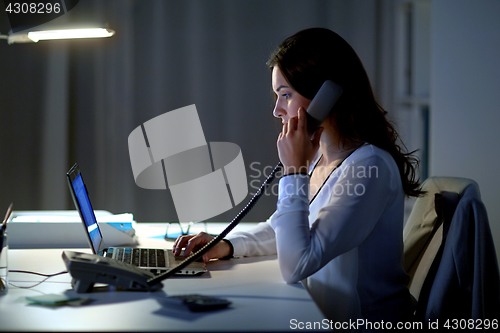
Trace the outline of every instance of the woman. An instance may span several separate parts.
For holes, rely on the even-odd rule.
[[[402,240],[404,197],[422,195],[419,184],[415,177],[415,160],[410,153],[406,153],[394,129],[385,117],[386,113],[376,102],[365,69],[353,49],[338,34],[326,29],[315,28],[302,31],[286,39],[267,63],[272,72],[272,84],[276,99],[274,115],[282,120],[283,126],[277,144],[284,175],[280,180],[277,210],[267,222],[263,222],[250,232],[233,233],[204,256],[204,260],[226,257],[277,254],[283,278],[289,283],[302,281],[326,316],[335,321],[364,318],[373,322],[409,320],[413,311],[407,286],[408,278],[403,268],[403,244]],[[343,88],[343,93],[327,118],[310,139],[307,135],[305,109],[326,79],[334,81]],[[187,254],[212,239],[208,234],[202,233],[197,235],[179,237],[174,245],[174,252],[178,253],[185,246]]]

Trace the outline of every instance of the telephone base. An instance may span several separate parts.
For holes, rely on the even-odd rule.
[[[101,283],[111,285],[124,290],[135,291],[154,291],[162,289],[163,284],[159,283],[150,286],[147,281],[155,276],[149,271],[142,270],[135,266],[112,259],[96,255],[69,251],[64,251],[62,257],[68,270],[72,277],[72,287],[78,293],[88,293],[92,291],[95,283]]]

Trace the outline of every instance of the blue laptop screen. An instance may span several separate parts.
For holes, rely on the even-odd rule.
[[[87,231],[90,237],[95,254],[99,252],[99,246],[102,240],[102,235],[98,226],[87,192],[82,179],[81,174],[77,174],[79,175],[73,180],[72,185],[74,192],[79,204],[83,218],[87,228]]]

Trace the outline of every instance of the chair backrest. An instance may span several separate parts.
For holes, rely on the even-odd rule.
[[[465,190],[476,192],[477,196],[480,197],[479,188],[476,182],[472,180],[463,178],[443,177],[433,177],[428,179],[424,182],[422,187],[427,193],[416,200],[403,232],[405,267],[406,272],[410,275],[409,290],[413,297],[418,301],[423,284],[428,278],[432,279],[434,277],[428,275],[442,242],[443,232],[443,220],[451,220],[453,213],[458,202]]]

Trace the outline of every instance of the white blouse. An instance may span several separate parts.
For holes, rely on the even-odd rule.
[[[338,168],[334,170],[310,204],[309,199],[309,175],[290,175],[280,179],[277,209],[268,221],[261,223],[254,229],[248,232],[235,232],[226,237],[233,244],[235,256],[248,256],[277,254],[282,275],[287,284],[302,281],[327,318],[340,322],[367,317],[382,316],[390,317],[390,312],[396,310],[406,313],[410,306],[410,299],[407,287],[408,277],[403,268],[403,244],[402,240],[404,201],[404,194],[398,168],[393,158],[388,152],[372,145],[364,145],[351,154]]]

